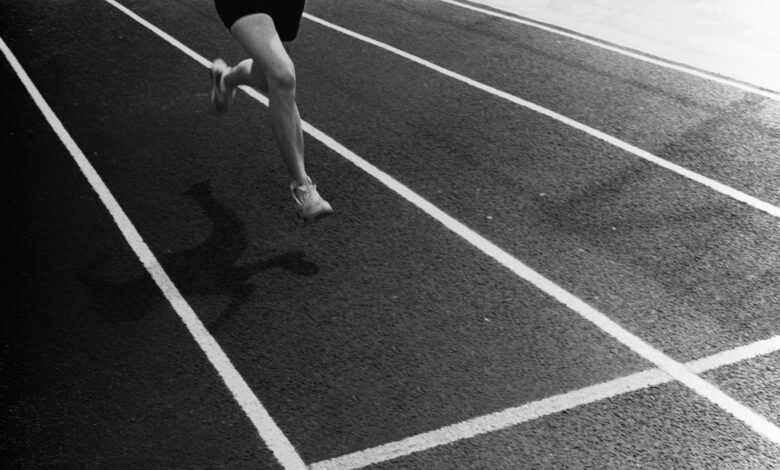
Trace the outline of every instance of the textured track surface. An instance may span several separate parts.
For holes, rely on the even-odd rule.
[[[651,364],[487,256],[315,139],[306,136],[307,168],[338,214],[305,228],[295,222],[282,168],[263,106],[242,93],[224,117],[210,111],[206,69],[104,1],[44,3],[12,0],[2,5],[1,35],[189,303],[307,464],[334,458],[652,368]],[[556,121],[306,19],[295,47],[299,105],[305,120],[528,265],[678,361],[686,362],[780,335],[780,220]],[[3,183],[11,244],[3,335],[3,421],[10,424],[3,445],[14,468],[278,468],[278,464],[140,263],[9,65],[2,63]],[[780,103],[531,29],[438,2],[319,0],[307,3],[309,13],[565,115],[769,203],[780,206]],[[780,459],[780,448],[693,391],[673,381],[598,401],[497,431],[378,464],[376,468],[769,468]],[[208,2],[125,0],[123,4],[208,59],[222,55],[231,63],[242,57]],[[780,426],[780,356],[775,352],[701,374],[730,395]]]

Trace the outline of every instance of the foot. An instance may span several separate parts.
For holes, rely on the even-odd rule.
[[[221,59],[217,59],[212,62],[210,70],[210,74],[212,82],[211,99],[213,105],[218,113],[223,113],[227,111],[235,95],[236,89],[227,90],[224,80],[224,75],[228,68],[227,64]]]
[[[312,184],[311,180],[307,180],[305,184],[297,186],[295,182],[290,184],[290,188],[295,206],[298,214],[305,222],[315,221],[321,218],[333,214],[332,206],[320,196],[316,189],[316,185]]]

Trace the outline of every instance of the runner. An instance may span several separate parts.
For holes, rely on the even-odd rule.
[[[211,99],[216,111],[220,113],[227,111],[239,85],[251,86],[266,94],[269,100],[269,111],[272,129],[284,163],[292,179],[290,189],[297,212],[304,221],[316,220],[333,212],[331,205],[320,196],[305,170],[302,125],[296,102],[296,78],[294,66],[289,53],[292,42],[296,37],[304,8],[305,0],[215,0],[216,9],[222,21],[250,57],[230,68],[222,59],[214,60],[211,67],[212,88]]]

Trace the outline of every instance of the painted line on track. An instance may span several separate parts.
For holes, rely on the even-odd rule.
[[[529,101],[462,75],[402,50],[306,13],[304,17],[323,26],[390,52],[458,81],[546,116],[585,133],[638,157],[712,189],[726,196],[751,206],[780,219],[780,208],[743,192],[659,157],[649,152],[601,131],[568,117]]]
[[[508,14],[499,13],[495,11],[460,2],[455,0],[438,0],[444,3],[470,10],[512,22],[528,26],[591,45],[635,59],[694,76],[703,79],[738,89],[765,97],[780,102],[780,93],[769,91],[753,85],[702,71],[688,66],[682,65],[651,56],[635,52],[581,35],[569,32],[565,30],[549,26],[543,23]]]
[[[465,240],[488,256],[584,318],[653,364],[662,371],[738,419],[759,434],[775,444],[780,445],[780,427],[726,394],[714,385],[704,380],[683,364],[673,359],[618,324],[591,306],[546,278],[426,200],[388,174],[379,169],[313,126],[303,120],[303,130],[335,152],[354,164]],[[178,41],[167,41],[171,37],[114,0],[105,0],[155,33],[160,32],[159,36],[192,57],[197,56],[201,64],[209,64],[207,60]],[[249,90],[252,96],[265,98],[253,90]]]
[[[691,370],[700,373],[716,369],[728,365],[770,354],[775,352],[780,351],[780,336],[774,336],[774,337],[759,341],[743,346],[724,351],[710,356],[687,363]]]
[[[72,138],[7,45],[0,36],[0,48],[53,130],[67,149],[109,213],[129,245],[142,263],[208,359],[269,448],[285,469],[296,470],[307,468],[304,462],[276,424],[212,335],[208,331],[174,284],[106,185],[89,161]]]
[[[636,373],[616,379],[579,389],[474,418],[400,440],[314,463],[310,465],[310,470],[354,470],[472,438],[481,435],[502,430],[550,415],[644,389],[670,382],[672,378],[658,368]],[[780,351],[780,335],[769,339],[756,342],[686,363],[688,367],[697,372],[701,373],[775,352]]]
[[[529,421],[616,396],[660,384],[671,379],[657,368],[551,397],[464,421],[397,441],[311,464],[311,470],[352,470],[395,459],[512,427]]]

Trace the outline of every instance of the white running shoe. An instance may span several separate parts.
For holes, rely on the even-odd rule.
[[[224,73],[229,69],[224,60],[218,58],[213,61],[210,69],[210,73],[212,84],[211,97],[211,101],[215,109],[219,113],[223,113],[227,111],[236,93],[236,89],[228,90],[224,82]]]
[[[331,205],[320,196],[316,189],[316,185],[312,184],[310,179],[308,182],[302,185],[296,186],[294,181],[290,184],[290,188],[295,206],[298,214],[305,222],[309,222],[318,220],[333,213]]]

